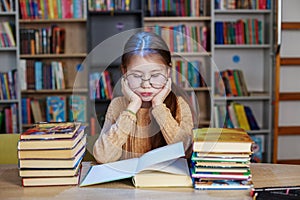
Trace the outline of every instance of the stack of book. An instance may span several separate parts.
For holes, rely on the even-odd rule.
[[[60,185],[77,185],[79,181],[81,165],[81,162],[85,153],[86,147],[86,135],[84,131],[85,127],[79,123],[64,122],[60,123],[40,123],[22,133],[19,140],[18,145],[19,173],[20,177],[22,177],[22,186],[37,186]]]
[[[191,158],[192,164],[191,173],[194,189],[209,190],[238,189],[243,189],[245,190],[253,188],[252,179],[250,168],[251,146],[253,142],[250,136],[243,129],[213,128],[199,128],[193,130],[193,153]]]

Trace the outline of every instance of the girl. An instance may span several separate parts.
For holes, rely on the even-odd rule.
[[[166,145],[182,141],[187,154],[187,152],[191,146],[192,136],[193,120],[191,110],[187,102],[182,96],[175,96],[175,85],[173,85],[170,77],[171,69],[171,54],[165,42],[158,35],[148,32],[140,32],[133,35],[125,44],[121,67],[123,75],[121,82],[123,96],[114,98],[109,105],[103,127],[98,139],[94,145],[93,154],[98,163],[104,163],[141,156],[144,152]]]

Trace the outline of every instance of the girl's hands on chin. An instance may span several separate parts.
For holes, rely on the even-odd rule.
[[[142,104],[142,101],[140,97],[135,93],[134,92],[129,86],[127,79],[123,78],[122,78],[121,82],[122,88],[122,92],[126,99],[130,102],[127,108],[129,110],[135,113],[139,110]]]
[[[171,90],[171,85],[172,83],[171,78],[168,78],[168,80],[166,84],[162,90],[157,94],[156,94],[152,100],[152,107],[154,107],[158,105],[163,104],[164,101],[166,97],[167,97]]]

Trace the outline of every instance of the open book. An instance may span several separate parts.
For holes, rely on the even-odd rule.
[[[108,182],[118,180],[129,178],[132,178],[133,184],[137,187],[192,187],[192,183],[186,159],[181,157],[185,155],[182,142],[180,142],[152,150],[140,156],[142,157],[123,160],[110,163],[91,166],[91,167],[81,183],[80,186],[85,186]]]

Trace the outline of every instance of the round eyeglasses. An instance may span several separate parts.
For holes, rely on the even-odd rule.
[[[143,79],[143,76],[139,74],[131,73],[133,74],[129,74],[125,77],[128,81],[129,86],[133,89],[137,89],[137,88],[141,87],[144,81],[149,81],[150,85],[154,88],[156,89],[160,89],[164,87],[168,80],[166,76],[160,73],[152,74],[149,79]]]

